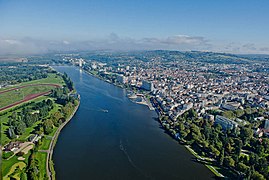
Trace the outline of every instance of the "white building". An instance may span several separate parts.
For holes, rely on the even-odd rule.
[[[234,129],[234,128],[238,127],[238,123],[237,123],[234,121],[222,116],[217,115],[215,119],[215,124],[220,124],[224,130]]]

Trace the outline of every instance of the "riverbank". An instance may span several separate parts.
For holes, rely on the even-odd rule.
[[[151,111],[154,111],[155,109],[150,101],[145,97],[143,96],[142,98],[144,99],[140,102],[138,102],[133,100],[134,98],[128,96],[128,97],[132,102],[143,105],[147,106]],[[115,86],[123,89],[127,89],[124,86],[114,83],[106,79],[99,76],[98,75],[85,70],[82,70],[85,72],[90,75],[99,79]]]
[[[214,159],[206,157],[202,157],[196,152],[195,151],[190,145],[186,145],[186,141],[181,139],[177,139],[179,138],[177,137],[169,131],[161,120],[160,116],[159,118],[159,121],[163,128],[167,131],[170,136],[171,137],[177,141],[182,145],[195,157],[197,162],[201,163],[206,167],[214,174],[219,178],[224,178],[226,177],[222,174],[212,165],[214,161]],[[157,109],[156,110],[157,112]]]
[[[157,114],[145,107],[132,102],[126,96],[130,91],[126,91],[86,73],[73,66],[74,67],[54,67],[60,72],[66,72],[75,84],[77,90],[81,97],[80,106],[77,113],[73,118],[71,122],[72,128],[68,125],[61,133],[53,152],[53,161],[57,179],[63,179],[67,180],[78,179],[127,179],[134,180],[138,179],[145,180],[150,178],[158,180],[165,179],[199,179],[200,176],[207,180],[215,176],[203,165],[193,161],[194,157],[182,146],[165,134],[157,120]],[[109,113],[104,113],[101,109],[107,109]],[[108,169],[107,173],[103,173],[103,169]],[[79,150],[79,153],[73,153]]]
[[[200,157],[190,146],[184,145],[183,145],[192,155],[196,157],[197,161],[198,161],[204,165],[206,167],[215,175],[220,178],[224,178],[226,176],[224,176],[220,173],[212,166],[208,164],[207,164],[202,160],[205,158]],[[134,100],[133,100],[135,96],[130,96],[129,99],[134,103],[140,104],[148,106],[150,110],[156,110],[156,111],[158,115],[159,121],[163,128],[165,128],[160,120],[160,114],[163,114],[159,112],[158,113],[158,108],[152,108],[154,107],[151,101],[150,100],[150,105],[147,103],[149,103],[143,94],[143,101],[141,102],[137,102]],[[86,73],[103,81],[107,82],[123,89],[125,89],[124,87],[116,84],[101,77],[96,74],[91,73],[85,70],[84,70]],[[178,140],[171,134],[170,134],[173,139]]]
[[[68,119],[62,124],[60,126],[56,131],[50,143],[49,150],[47,151],[48,153],[46,161],[46,169],[47,175],[50,180],[54,180],[55,178],[55,173],[53,165],[52,157],[53,153],[53,150],[55,146],[59,135],[61,131],[65,126],[73,117],[76,113],[79,107],[80,103],[80,96],[79,99],[77,106],[76,105],[72,113]]]

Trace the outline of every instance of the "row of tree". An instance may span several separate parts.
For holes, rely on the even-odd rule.
[[[40,79],[48,77],[48,75],[49,69],[46,67],[37,66],[25,65],[18,65],[16,66],[0,66],[0,82],[4,84],[14,84],[29,81]]]

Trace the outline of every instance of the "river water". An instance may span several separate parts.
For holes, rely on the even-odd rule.
[[[58,71],[67,73],[73,81],[78,92],[81,96],[81,104],[76,114],[61,132],[54,150],[53,159],[55,165],[56,179],[61,180],[82,180],[86,179],[93,180],[135,180],[158,179],[162,180],[183,179],[211,179],[215,176],[203,165],[193,161],[194,157],[186,150],[184,146],[180,145],[168,135],[164,131],[156,119],[157,115],[154,111],[150,111],[146,106],[133,103],[126,96],[126,91],[111,84],[107,83],[89,75],[74,67],[61,66],[63,67],[53,67]]]

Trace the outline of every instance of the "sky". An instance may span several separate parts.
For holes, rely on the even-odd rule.
[[[186,51],[193,50],[235,53],[248,53],[269,54],[269,0],[263,0],[17,0],[16,0],[0,0],[0,54],[20,54],[43,53],[54,51],[85,50],[100,50],[104,49],[115,50],[143,50],[162,49]]]

